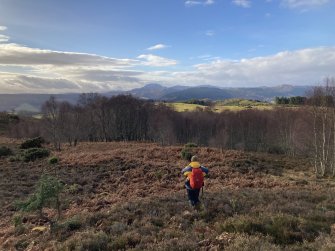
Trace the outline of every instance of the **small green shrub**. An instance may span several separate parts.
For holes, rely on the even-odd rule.
[[[11,156],[7,159],[11,162],[21,161],[21,159],[20,155],[14,155],[16,156]]]
[[[282,250],[281,248],[275,245],[270,243],[269,238],[262,237],[260,236],[256,236],[242,235],[231,241],[226,248],[225,246],[225,250],[230,251],[240,250],[247,251],[261,250],[262,251],[277,251]]]
[[[38,211],[41,216],[43,207],[52,207],[58,209],[58,216],[60,216],[60,204],[59,195],[62,191],[64,186],[59,180],[51,176],[43,175],[40,179],[36,190],[34,194],[26,201],[17,203],[18,208],[24,211]]]
[[[189,161],[191,161],[192,156],[195,155],[195,148],[197,148],[197,145],[194,143],[187,143],[181,151],[181,157],[186,160]]]
[[[106,233],[105,233],[101,231],[99,232],[87,232],[79,233],[74,236],[63,244],[61,250],[69,250],[84,251],[88,250],[92,251],[96,251],[111,250],[108,245],[110,240]]]
[[[23,142],[20,146],[21,149],[37,148],[41,148],[42,147],[42,143],[44,143],[45,142],[43,138],[41,137],[36,137],[38,138],[29,139]]]
[[[224,231],[234,233],[245,233],[250,234],[262,233],[260,234],[271,236],[276,244],[286,245],[287,244],[292,244],[298,242],[303,242],[304,238],[307,238],[308,236],[300,227],[301,220],[296,217],[288,215],[279,215],[269,216],[265,215],[261,216],[245,216],[244,215],[232,217],[227,219],[221,227],[221,230]]]
[[[267,152],[270,154],[275,154],[282,155],[286,153],[286,149],[282,148],[284,147],[278,146],[270,146],[269,148],[268,146]]]
[[[15,235],[19,236],[20,235],[24,234],[26,232],[27,228],[24,226],[23,221],[22,215],[16,214],[13,217],[13,222],[15,229],[14,231]]]
[[[127,242],[127,238],[123,235],[119,236],[113,239],[110,245],[111,249],[114,250],[125,250],[127,246],[128,240]]]
[[[194,143],[188,142],[190,143],[185,144],[184,147],[187,148],[194,148],[198,147],[198,145]]]
[[[54,165],[58,163],[59,161],[58,157],[51,157],[48,161],[48,162],[50,165]]]
[[[62,222],[55,222],[55,223],[51,225],[51,232],[59,237],[63,237],[71,235],[70,234],[70,232],[78,230],[81,228],[82,228],[83,224],[82,220],[77,216],[72,217]]]
[[[9,148],[5,146],[1,146],[3,147],[0,147],[0,157],[5,156],[9,156],[13,154],[12,150]]]
[[[62,224],[67,231],[72,231],[77,230],[81,228],[83,224],[81,220],[78,216],[75,216],[67,220]]]
[[[15,244],[15,246],[14,244],[15,249],[20,251],[22,250],[26,250],[26,249],[29,245],[29,241],[25,240],[18,240]]]
[[[23,161],[27,162],[31,161],[35,161],[36,159],[41,158],[48,157],[50,154],[49,150],[41,148],[32,148],[25,150],[22,155],[22,157]]]
[[[16,227],[23,224],[23,220],[21,215],[14,215],[13,218],[13,222],[15,227]]]

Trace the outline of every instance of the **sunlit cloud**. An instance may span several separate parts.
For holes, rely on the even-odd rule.
[[[282,5],[289,8],[296,9],[308,9],[319,6],[324,5],[330,2],[329,0],[282,0]]]
[[[51,93],[74,92],[104,92],[114,90],[126,90],[142,86],[153,82],[171,86],[178,84],[191,86],[208,84],[221,87],[234,86],[273,86],[282,84],[305,85],[311,85],[319,82],[325,77],[334,75],[335,63],[335,47],[327,47],[309,48],[293,51],[284,51],[273,55],[235,60],[222,59],[209,54],[198,56],[204,63],[195,65],[186,70],[180,71],[172,70],[156,71],[154,67],[168,67],[177,65],[179,61],[151,54],[143,54],[134,59],[125,59],[111,58],[92,54],[44,50],[13,44],[0,44],[0,93]],[[146,66],[146,70],[139,70]]]
[[[247,8],[251,7],[251,1],[247,0],[235,0],[231,1],[234,2],[232,3],[240,7]]]
[[[55,51],[28,47],[10,43],[11,44],[0,44],[0,65],[47,65],[60,66],[89,65],[93,66],[98,65],[123,66],[131,65],[136,63],[136,60],[126,59],[119,59],[106,57],[93,54],[58,51]]]
[[[166,58],[151,54],[143,54],[141,55],[136,58],[145,60],[142,63],[143,65],[156,67],[171,66],[176,65],[178,62],[175,60]]]
[[[164,44],[157,44],[152,46],[146,49],[149,50],[157,50],[164,49],[169,47],[171,47]]]
[[[220,86],[259,86],[263,85],[272,86],[282,84],[305,85],[311,85],[316,83],[325,77],[332,75],[335,67],[335,47],[321,47],[319,48],[312,48],[294,51],[286,51],[265,57],[256,57],[247,59],[235,60],[237,61],[220,59],[207,63],[195,65],[193,71],[185,72],[177,72],[173,74],[173,78],[180,83],[190,82],[194,84],[212,84]]]
[[[185,1],[185,6],[189,7],[199,5],[207,6],[210,5],[212,5],[216,2],[213,0],[200,1],[194,0],[187,0],[189,1]]]

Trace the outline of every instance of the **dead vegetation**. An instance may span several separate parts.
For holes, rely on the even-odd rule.
[[[305,159],[290,159],[284,156],[248,153],[228,150],[222,151],[211,148],[200,148],[196,150],[201,162],[209,168],[210,175],[206,182],[203,200],[206,207],[204,211],[194,212],[189,208],[180,171],[188,163],[179,156],[183,146],[165,147],[149,143],[133,143],[111,142],[109,143],[82,143],[75,147],[69,147],[60,152],[51,152],[60,161],[55,165],[49,165],[47,159],[30,162],[11,162],[5,157],[0,158],[0,206],[1,210],[0,233],[0,249],[9,250],[206,250],[332,250],[335,245],[333,236],[335,219],[335,182],[330,179],[315,179],[310,163]],[[62,200],[62,217],[58,222],[53,221],[57,212],[52,209],[45,209],[43,219],[32,213],[19,213],[12,202],[27,198],[34,190],[38,181],[42,174],[49,174],[55,176],[65,184]],[[9,145],[15,152],[20,142],[5,141],[2,145]]]

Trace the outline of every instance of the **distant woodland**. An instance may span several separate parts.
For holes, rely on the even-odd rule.
[[[304,106],[294,107],[280,107],[270,110],[263,110],[225,111],[218,113],[207,110],[198,109],[194,111],[182,112],[177,112],[163,104],[138,99],[128,95],[121,95],[108,98],[97,94],[82,94],[75,105],[65,102],[58,102],[56,98],[52,97],[43,104],[42,111],[43,115],[42,119],[24,118],[14,118],[3,113],[1,116],[8,119],[10,124],[7,134],[12,137],[19,138],[29,138],[42,136],[60,150],[65,143],[74,146],[83,141],[145,141],[156,142],[162,145],[170,145],[183,144],[190,142],[203,146],[217,147],[223,149],[235,149],[249,151],[261,151],[275,154],[298,155],[310,157],[314,164],[316,174],[322,176],[335,174],[335,79],[326,79],[324,86],[314,87],[306,97],[298,100],[291,100],[283,98],[276,100],[278,103],[303,102]]]

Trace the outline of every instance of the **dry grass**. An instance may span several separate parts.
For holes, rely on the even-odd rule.
[[[198,148],[197,154],[201,160],[210,170],[210,176],[206,181],[204,201],[207,210],[199,212],[191,211],[187,202],[180,170],[188,163],[179,157],[182,146],[164,147],[149,143],[134,143],[112,142],[110,143],[82,143],[75,148],[69,147],[60,152],[51,153],[61,161],[55,166],[48,165],[46,160],[40,160],[31,163],[11,162],[4,158],[0,159],[0,200],[2,221],[0,223],[0,249],[8,250],[16,248],[20,251],[30,247],[34,250],[84,250],[88,248],[102,250],[132,249],[137,250],[206,250],[213,248],[232,250],[252,250],[256,248],[263,250],[316,250],[334,246],[335,242],[331,234],[332,226],[335,222],[335,184],[333,180],[315,180],[307,160],[303,159],[291,159],[284,156],[248,153],[237,151],[221,151],[210,148]],[[12,202],[20,198],[23,199],[34,190],[34,186],[42,173],[54,174],[66,184],[66,191],[63,195],[63,219],[57,223],[57,227],[48,228],[49,221],[57,214],[52,210],[45,210],[46,221],[42,221],[33,214],[24,215],[22,225],[14,227],[13,217],[16,212]],[[42,234],[31,231],[36,225],[48,227]]]

